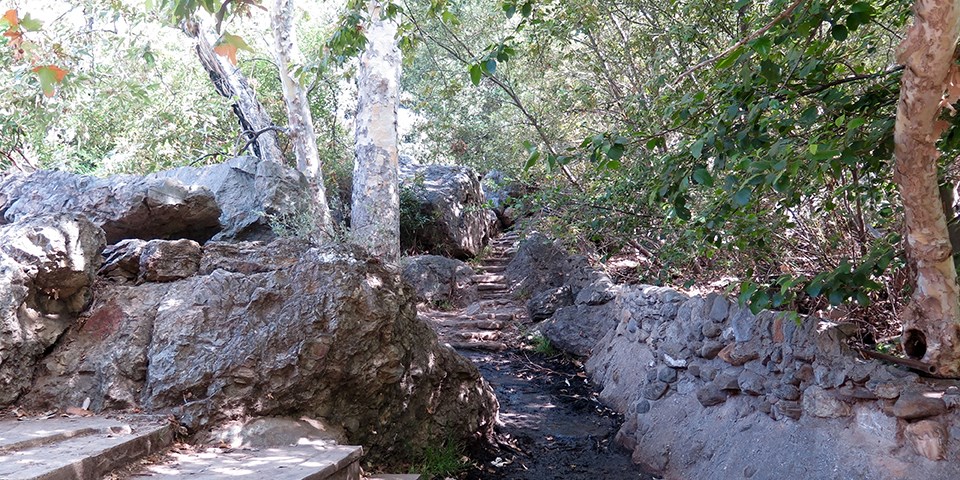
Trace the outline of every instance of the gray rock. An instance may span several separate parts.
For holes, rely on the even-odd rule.
[[[711,322],[705,322],[702,326],[701,333],[707,338],[714,338],[719,337],[722,332],[722,328],[719,324]]]
[[[812,385],[803,391],[802,402],[803,410],[809,415],[821,418],[837,418],[850,416],[852,413],[851,406],[844,402],[828,391],[816,385]]]
[[[668,384],[661,381],[655,381],[643,387],[642,396],[645,398],[651,400],[658,400],[666,393],[669,388]]]
[[[417,301],[437,306],[446,305],[453,307],[462,307],[468,305],[477,299],[478,295],[476,286],[473,280],[474,270],[466,264],[458,260],[434,255],[407,256],[401,259],[402,274],[403,280],[413,286],[417,295]]]
[[[729,309],[729,303],[727,299],[720,295],[712,293],[707,296],[707,304],[709,308],[708,318],[714,322],[721,322],[726,319]]]
[[[644,414],[649,412],[651,408],[651,403],[645,399],[641,399],[636,402],[635,407],[635,413],[640,414]]]
[[[401,443],[418,449],[452,438],[465,442],[491,435],[497,408],[497,400],[472,363],[440,344],[429,326],[417,318],[412,290],[403,287],[397,270],[351,251],[313,248],[301,242],[299,258],[292,266],[277,266],[268,259],[274,245],[245,244],[246,251],[261,247],[263,263],[254,274],[234,273],[218,267],[210,273],[167,283],[121,284],[98,282],[96,301],[86,313],[82,328],[71,329],[45,359],[34,386],[20,401],[27,409],[79,405],[89,396],[92,410],[111,408],[139,408],[145,411],[170,411],[191,430],[214,425],[230,417],[286,415],[318,418],[343,429],[348,441],[369,446],[372,457],[389,456]]]
[[[710,360],[716,358],[719,353],[726,346],[722,343],[717,341],[706,341],[699,351],[699,355],[703,358]]]
[[[895,416],[907,420],[914,420],[921,419],[942,414],[947,411],[946,403],[940,398],[932,396],[927,396],[919,392],[909,392],[901,395],[894,404],[892,411]]]
[[[771,413],[776,420],[781,420],[787,418],[795,420],[799,420],[803,411],[800,403],[795,401],[782,400],[773,405]]]
[[[478,174],[469,167],[445,165],[421,165],[408,161],[400,163],[401,188],[409,188],[419,203],[420,212],[427,220],[424,225],[409,229],[401,226],[401,245],[405,247],[417,246],[429,252],[462,259],[477,256],[497,229],[498,222],[496,214],[484,206],[485,199]]]
[[[716,386],[723,390],[732,391],[736,392],[740,390],[739,382],[738,380],[741,373],[741,369],[733,368],[729,368],[718,373],[714,379],[713,382]]]
[[[142,246],[139,267],[139,280],[146,282],[165,282],[190,277],[197,273],[200,264],[201,254],[200,246],[197,242],[187,239],[173,240],[151,240]]]
[[[762,395],[765,393],[764,382],[764,378],[755,372],[745,369],[740,374],[737,381],[739,389],[743,392],[753,395]]]
[[[776,387],[773,392],[775,396],[781,399],[794,401],[800,399],[800,392],[799,388],[793,385],[788,383],[784,383]]]
[[[506,268],[504,274],[512,286],[514,291],[521,295],[532,296],[543,291],[560,287],[564,284],[564,267],[567,256],[567,252],[544,235],[534,232],[521,242],[517,251]]]
[[[600,306],[576,305],[562,308],[556,311],[552,318],[541,323],[541,331],[550,341],[553,346],[566,352],[581,356],[586,356],[590,354],[593,348],[607,333],[615,328],[618,322],[613,314],[612,304],[608,303]]]
[[[38,362],[46,350],[53,345],[73,323],[92,297],[90,289],[101,261],[101,252],[104,247],[104,235],[102,230],[82,217],[63,215],[31,217],[17,223],[0,226],[0,407],[12,404],[30,385]]]
[[[718,405],[724,403],[727,399],[727,392],[714,383],[708,383],[697,390],[696,396],[701,405],[708,407]]]
[[[678,377],[677,370],[673,368],[667,366],[663,366],[658,369],[657,378],[661,381],[667,383],[672,383],[676,381]]]
[[[572,305],[574,300],[570,286],[565,285],[560,287],[541,292],[533,296],[527,303],[527,309],[531,319],[535,321],[540,321],[551,317],[558,309]]]
[[[142,251],[146,241],[138,239],[127,239],[106,247],[103,252],[104,261],[98,273],[100,275],[115,278],[121,278],[129,280],[134,280],[139,276],[140,268],[140,259]]]
[[[605,304],[614,298],[615,294],[615,290],[613,282],[610,278],[605,275],[599,275],[596,279],[582,288],[577,295],[575,301],[576,304],[583,304],[592,306]]]

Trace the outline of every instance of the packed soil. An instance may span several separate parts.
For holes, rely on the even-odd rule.
[[[500,352],[460,352],[474,362],[494,388],[500,403],[500,422],[497,429],[499,446],[471,453],[472,468],[459,477],[472,480],[509,479],[525,480],[575,479],[654,479],[631,462],[629,452],[615,444],[614,437],[622,421],[622,417],[599,402],[597,392],[589,382],[579,363],[560,356],[549,357],[519,349],[513,349]]]

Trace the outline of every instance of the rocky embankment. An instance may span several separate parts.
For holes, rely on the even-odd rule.
[[[512,282],[532,295],[527,308],[534,318],[546,318],[538,326],[555,346],[586,358],[586,369],[592,381],[602,387],[601,400],[626,416],[616,440],[632,452],[634,461],[669,478],[798,478],[955,479],[960,456],[960,389],[957,381],[927,378],[901,367],[865,358],[847,345],[856,327],[807,316],[796,323],[780,313],[764,311],[756,315],[721,295],[689,295],[666,287],[615,285],[601,272],[592,269],[583,257],[571,256],[543,236],[533,235],[521,246],[507,273]]]

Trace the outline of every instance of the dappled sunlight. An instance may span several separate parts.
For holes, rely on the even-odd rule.
[[[258,449],[229,449],[211,448],[201,452],[172,453],[168,461],[147,467],[148,474],[173,476],[218,475],[228,477],[265,478],[269,471],[274,476],[279,470],[291,475],[300,475],[307,476],[318,472],[330,473],[337,471],[338,465],[345,465],[360,457],[361,449],[355,447],[330,445],[327,441],[300,438],[295,446]]]

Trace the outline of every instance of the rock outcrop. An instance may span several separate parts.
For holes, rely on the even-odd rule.
[[[34,387],[21,399],[24,405],[37,407],[82,405],[89,397],[90,409],[142,409],[155,412],[170,412],[193,430],[209,427],[226,420],[248,416],[304,415],[322,419],[343,429],[349,441],[366,445],[375,457],[410,454],[404,448],[416,450],[449,439],[463,441],[491,435],[497,409],[496,399],[474,366],[451,349],[439,345],[432,329],[416,317],[412,292],[401,284],[399,272],[352,251],[316,248],[295,239],[282,239],[272,243],[206,244],[197,274],[186,278],[162,278],[163,284],[139,273],[139,285],[121,277],[98,280],[94,304],[43,360]],[[152,250],[180,257],[182,247],[170,244]]]
[[[473,269],[462,261],[434,255],[421,255],[417,256],[403,257],[401,261],[403,279],[416,289],[417,302],[429,304],[433,307],[464,307],[477,300],[478,296],[477,286],[473,279],[475,273]]]
[[[37,363],[45,352],[73,322],[91,299],[91,287],[100,264],[100,253],[104,246],[104,236],[102,230],[83,218],[63,215],[38,217],[10,225],[0,225],[0,407],[12,403],[31,385]]]
[[[276,238],[275,230],[286,229],[295,233],[309,226],[309,188],[304,177],[297,171],[272,162],[262,162],[253,157],[239,157],[217,165],[206,167],[185,167],[144,176],[123,175],[104,178],[87,177],[63,172],[39,171],[29,175],[10,175],[0,179],[0,223],[11,223],[42,215],[59,214],[82,215],[104,230],[109,245],[130,238],[146,239],[184,238],[202,242],[209,240],[263,240]]]
[[[409,190],[419,203],[419,218],[423,218],[423,224],[410,229],[411,233],[400,239],[403,246],[414,247],[435,254],[463,259],[476,256],[496,232],[497,224],[496,214],[485,206],[485,198],[477,173],[469,167],[438,165],[419,165],[406,158],[400,165],[401,187]]]

